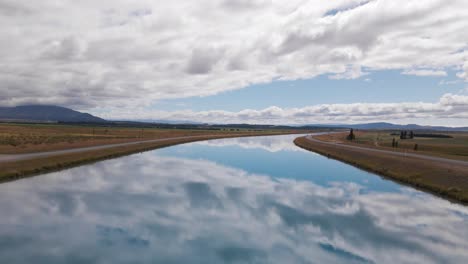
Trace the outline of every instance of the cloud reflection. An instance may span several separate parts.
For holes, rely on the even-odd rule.
[[[251,137],[232,138],[211,140],[205,141],[199,141],[192,144],[214,147],[222,147],[233,146],[240,147],[244,149],[261,149],[269,152],[292,151],[301,152],[305,152],[304,150],[298,147],[291,143],[300,135],[288,135],[290,136],[272,137],[274,136]]]
[[[468,233],[467,208],[406,188],[399,193],[362,192],[364,187],[354,183],[335,183],[325,187],[310,182],[287,179],[274,179],[266,175],[255,175],[239,169],[227,167],[208,161],[159,156],[152,153],[144,153],[42,176],[0,185],[0,207],[3,213],[0,219],[0,259],[2,263],[126,263],[130,262],[149,263],[363,263],[463,263],[468,257]]]

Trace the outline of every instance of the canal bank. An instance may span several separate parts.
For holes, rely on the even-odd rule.
[[[299,137],[295,139],[294,143],[301,148],[321,154],[327,157],[339,160],[368,171],[370,171],[399,182],[413,186],[417,188],[463,204],[468,204],[468,166],[465,165],[466,162],[430,157],[425,157],[421,155],[405,155],[405,153],[385,151],[321,141],[316,139],[312,136]]]

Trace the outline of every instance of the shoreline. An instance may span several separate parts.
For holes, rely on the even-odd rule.
[[[93,163],[105,160],[157,149],[187,143],[209,140],[228,138],[267,136],[298,134],[293,132],[275,133],[268,133],[242,134],[233,134],[221,135],[217,134],[211,135],[205,135],[169,138],[139,142],[130,142],[126,145],[114,146],[99,145],[93,150],[87,150],[79,151],[79,149],[70,149],[75,150],[68,153],[13,161],[0,162],[1,169],[0,172],[0,183],[9,182],[29,177],[37,176],[46,173],[64,170],[74,167]]]
[[[341,146],[338,144],[329,144],[321,142],[308,140],[307,137],[299,137],[294,140],[295,145],[302,148],[353,166],[378,175],[382,177],[432,194],[450,201],[465,205],[468,205],[468,166],[447,164],[441,162],[428,161],[417,157],[401,157],[383,153],[372,153],[362,148],[354,149]]]

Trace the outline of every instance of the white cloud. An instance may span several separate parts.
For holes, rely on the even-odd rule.
[[[441,80],[439,83],[439,85],[454,85],[461,82],[461,80],[457,80],[459,79],[455,80]]]
[[[351,67],[347,67],[345,71],[341,73],[336,74],[329,77],[331,79],[356,79],[368,74],[369,73],[366,73],[361,71],[361,67],[358,65],[354,65]]]
[[[463,80],[468,81],[468,61],[465,61],[462,68],[462,72],[460,72],[456,75],[460,78],[465,79]]]
[[[324,74],[337,78],[357,78],[362,75],[361,67],[370,70],[395,69],[425,69],[429,71],[440,71],[446,68],[463,68],[459,78],[467,79],[467,59],[468,19],[466,13],[468,2],[464,0],[454,0],[448,4],[442,0],[415,1],[395,0],[356,1],[352,0],[328,1],[229,0],[172,1],[168,2],[111,0],[95,1],[54,1],[0,0],[0,105],[13,105],[29,103],[53,103],[85,110],[98,106],[107,107],[146,106],[159,99],[210,95],[229,90],[242,88],[250,84],[270,82],[275,79],[286,80],[302,79]]]
[[[402,74],[406,75],[425,76],[433,76],[440,77],[447,76],[447,74],[445,71],[439,70],[417,70],[414,69],[410,70],[405,70]]]
[[[379,121],[386,121],[399,122],[406,120],[422,120],[435,119],[439,121],[450,120],[459,120],[454,123],[455,126],[467,126],[468,114],[468,96],[464,95],[449,94],[445,94],[436,103],[413,102],[391,103],[362,103],[340,104],[322,104],[298,108],[282,108],[274,106],[259,110],[247,109],[237,112],[232,112],[220,110],[195,112],[190,110],[176,111],[171,112],[163,111],[149,111],[146,109],[136,109],[129,112],[118,109],[108,109],[97,114],[105,118],[124,119],[133,119],[138,116],[141,119],[176,120],[184,120],[215,123],[245,123],[268,124],[300,124],[323,123],[349,123]]]

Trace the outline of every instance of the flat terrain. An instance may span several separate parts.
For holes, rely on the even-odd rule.
[[[172,129],[142,128],[122,127],[82,126],[47,124],[0,124],[0,154],[11,154],[26,153],[50,151],[93,146],[107,144],[111,144],[174,137],[178,137],[202,135],[225,135],[235,133],[251,133],[251,131],[210,130]]]
[[[330,141],[325,141],[320,139],[324,135],[318,135],[314,137],[313,135],[309,135],[305,139],[318,143],[324,143],[330,145],[338,145],[342,147],[342,148],[367,151],[371,153],[382,154],[386,154],[399,157],[406,158],[410,157],[422,159],[428,161],[442,162],[454,165],[459,165],[468,166],[468,161],[459,160],[440,157],[433,156],[424,154],[416,151],[400,151],[393,149],[388,149],[365,146],[361,146],[357,144],[346,144]]]
[[[443,158],[442,157],[426,155],[419,153],[408,153],[383,149],[380,147],[371,147],[357,143],[349,144],[343,141],[331,140],[333,138],[340,139],[346,136],[346,132],[333,135],[321,135],[314,138],[306,137],[300,137],[295,140],[295,144],[305,149],[316,152],[331,158],[337,159],[372,172],[374,172],[392,179],[436,194],[440,196],[466,204],[468,204],[468,162],[459,160]],[[323,137],[329,140],[323,142]]]
[[[44,158],[62,155],[92,151],[103,150],[121,147],[127,147],[131,146],[144,145],[156,143],[161,143],[180,140],[191,140],[204,139],[208,136],[204,135],[196,135],[192,136],[188,136],[174,137],[145,140],[119,143],[99,145],[86,147],[74,148],[42,152],[25,153],[17,154],[0,154],[0,163],[28,160],[38,158]],[[215,135],[210,135],[214,138],[218,137]]]
[[[298,131],[282,130],[274,130],[254,131],[238,129],[210,130],[170,129],[144,128],[98,127],[59,125],[27,124],[0,124],[0,181],[6,181],[21,178],[26,176],[65,168],[95,161],[177,144],[202,140],[221,138],[250,136],[271,135],[298,133]]]
[[[334,133],[321,135],[316,138],[325,141],[334,142],[342,144],[352,145],[375,148],[385,150],[390,150],[395,152],[412,153],[442,157],[452,159],[463,160],[468,161],[468,132],[414,132],[417,134],[429,134],[427,133],[451,136],[453,138],[438,138],[416,137],[412,139],[405,139],[401,140],[398,135],[391,135],[392,133],[399,133],[395,131],[356,131],[355,133],[356,139],[352,141],[346,140],[347,133]],[[398,148],[392,148],[392,140],[395,139],[398,143]],[[414,150],[415,144],[417,144],[417,151]]]

